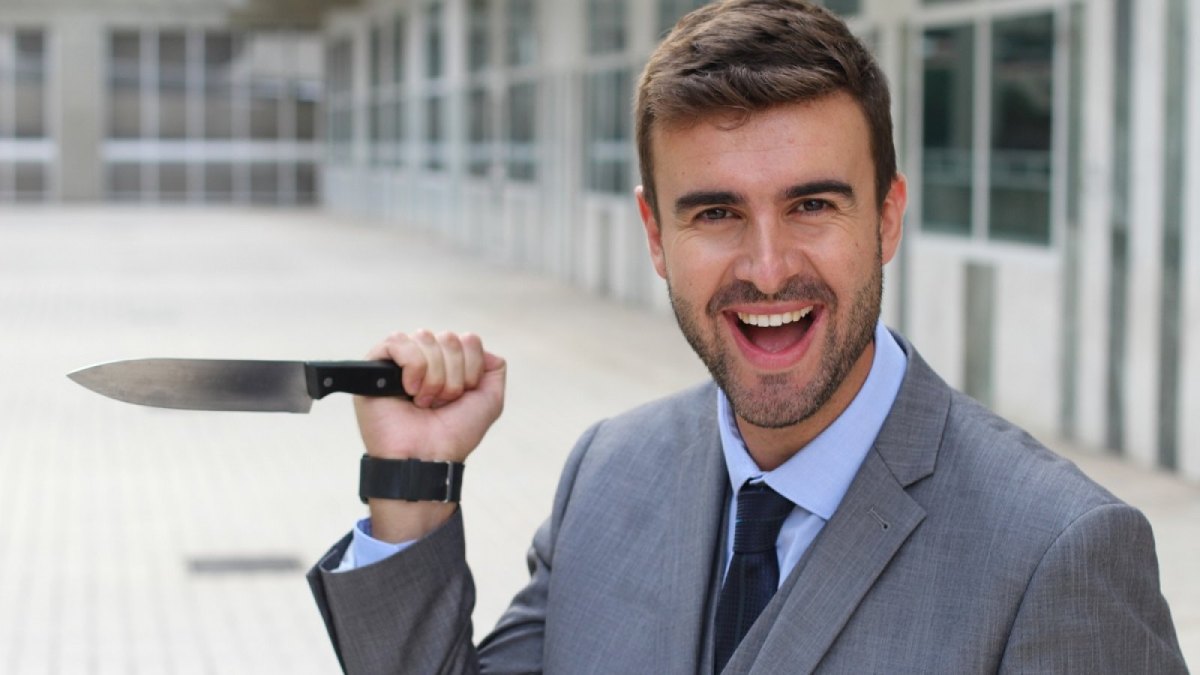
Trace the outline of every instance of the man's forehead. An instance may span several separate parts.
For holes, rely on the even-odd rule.
[[[696,168],[694,162],[719,154],[765,152],[794,148],[804,158],[822,159],[827,162],[853,164],[860,160],[871,162],[869,131],[865,117],[856,102],[847,96],[843,102],[830,97],[812,101],[778,105],[755,112],[720,110],[709,114],[654,126],[650,138],[655,167]]]

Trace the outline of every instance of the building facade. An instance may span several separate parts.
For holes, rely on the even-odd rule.
[[[910,184],[910,207],[902,253],[887,269],[884,314],[950,382],[1042,436],[1059,436],[1142,463],[1200,478],[1200,71],[1200,7],[1185,0],[829,0],[876,52],[894,88],[898,150]],[[541,272],[625,301],[666,308],[665,290],[649,265],[631,192],[638,181],[630,107],[635,78],[659,38],[696,0],[370,0],[326,14],[323,28],[326,70],[324,200],[328,207],[429,230],[479,254]]]
[[[231,0],[0,0],[0,202],[118,201],[123,202],[295,204],[315,202],[321,147],[317,135],[323,64],[320,38],[314,30],[242,26],[230,19],[241,3]]]

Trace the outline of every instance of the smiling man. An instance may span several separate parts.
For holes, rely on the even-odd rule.
[[[870,54],[834,15],[795,0],[727,0],[686,16],[652,56],[640,81],[635,112],[643,183],[636,195],[654,268],[666,281],[678,323],[714,381],[594,425],[568,458],[549,519],[535,536],[529,558],[531,578],[491,633],[476,646],[470,621],[474,593],[456,500],[461,467],[503,407],[505,364],[473,335],[394,334],[369,354],[399,362],[412,400],[362,399],[355,404],[366,449],[359,492],[371,511],[312,571],[309,578],[344,667],[354,673],[978,673],[983,672],[1186,673],[1159,584],[1153,538],[1145,518],[1016,428],[943,383],[909,343],[879,322],[884,267],[900,245],[907,191],[896,167],[887,87]]]
[[[654,158],[654,189],[639,188],[638,199],[655,268],[667,281],[672,303],[683,333],[732,403],[746,447],[762,469],[774,469],[808,443],[842,413],[866,380],[874,357],[873,337],[880,312],[883,264],[891,260],[899,244],[906,196],[904,180],[893,172],[885,195],[877,199],[869,132],[861,107],[848,93],[836,92],[808,101],[780,103],[752,113],[707,110],[684,116],[685,122],[662,120],[651,134],[647,155]]]

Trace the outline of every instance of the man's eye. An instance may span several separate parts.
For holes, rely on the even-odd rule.
[[[700,220],[711,221],[716,221],[726,219],[732,217],[732,212],[728,209],[716,207],[717,208],[710,208],[700,212],[699,217]]]
[[[828,208],[829,204],[826,200],[818,199],[807,199],[800,202],[798,206],[798,210],[808,213],[816,213],[824,210]]]

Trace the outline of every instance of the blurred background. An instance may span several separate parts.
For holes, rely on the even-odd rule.
[[[144,355],[352,358],[388,331],[420,326],[490,331],[514,359],[513,397],[537,411],[498,426],[492,471],[526,481],[521,495],[480,493],[506,508],[468,522],[477,569],[504,558],[499,595],[482,595],[477,617],[486,629],[520,580],[522,549],[546,509],[563,453],[588,422],[704,376],[675,331],[662,285],[649,265],[631,192],[638,180],[629,107],[639,71],[662,34],[697,0],[0,0],[0,364],[22,385],[0,399],[0,672],[328,672],[335,665],[298,574],[356,518],[353,426],[345,402],[330,402],[305,425],[276,418],[149,413],[99,400],[59,376],[89,362]],[[1159,535],[1165,582],[1182,633],[1200,643],[1200,588],[1183,572],[1200,550],[1200,207],[1200,6],[1187,0],[827,0],[875,52],[892,85],[897,145],[911,195],[904,245],[886,272],[884,319],[909,337],[944,378],[1097,472],[1114,491],[1148,510]],[[61,494],[62,457],[73,458],[69,495]],[[561,373],[579,375],[565,401]],[[280,517],[292,524],[265,536]],[[161,446],[184,448],[175,461]]]

